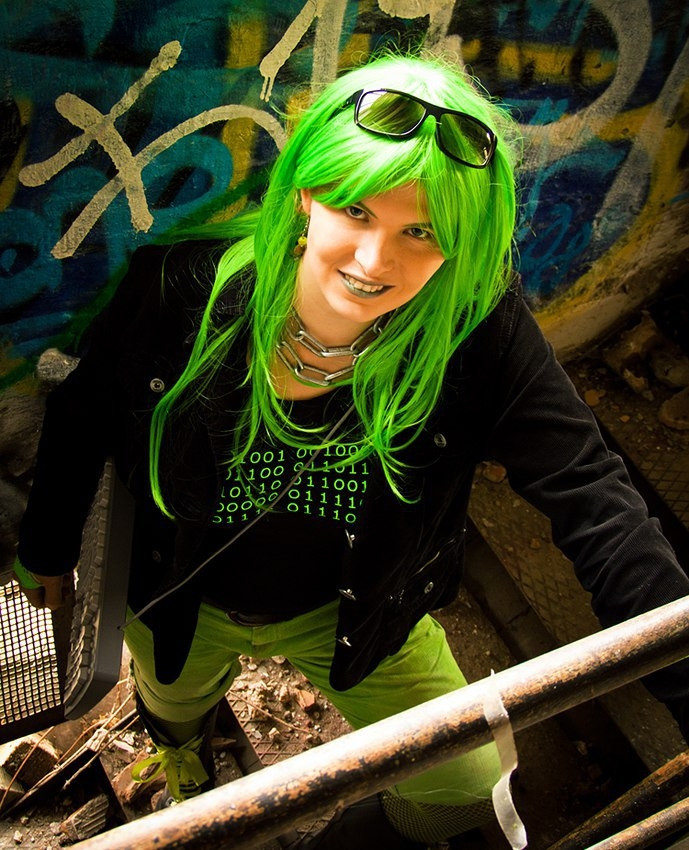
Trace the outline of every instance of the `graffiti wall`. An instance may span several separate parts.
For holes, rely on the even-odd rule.
[[[0,306],[3,316],[3,385],[20,380],[43,349],[56,343],[67,350],[111,293],[112,285],[134,247],[183,221],[228,217],[259,191],[285,136],[280,116],[292,99],[331,80],[341,66],[357,62],[383,43],[439,45],[468,65],[490,91],[511,105],[525,132],[522,213],[517,238],[520,265],[528,294],[544,325],[564,350],[593,338],[664,279],[676,273],[688,247],[686,158],[689,6],[669,0],[456,0],[284,0],[207,0],[202,9],[190,0],[47,0],[8,0],[0,6],[0,65],[4,79],[0,102]]]

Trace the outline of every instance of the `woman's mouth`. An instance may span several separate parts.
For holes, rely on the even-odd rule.
[[[377,284],[369,284],[341,272],[342,279],[347,290],[358,297],[365,298],[375,298],[391,287],[385,285]]]

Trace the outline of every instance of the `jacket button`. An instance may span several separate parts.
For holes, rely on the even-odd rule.
[[[434,584],[431,580],[425,587],[423,592],[426,594],[430,593],[433,589],[434,588]]]
[[[160,552],[157,550],[153,550],[151,553],[151,557],[154,562],[159,563],[163,560],[162,559]]]
[[[439,448],[445,448],[447,445],[447,440],[445,436],[441,433],[435,434],[433,439],[435,445]]]
[[[345,598],[352,601],[356,601],[356,596],[351,588],[339,588],[339,593]]]
[[[165,389],[165,384],[163,380],[159,378],[154,378],[150,380],[149,386],[152,391],[156,393],[162,393]]]

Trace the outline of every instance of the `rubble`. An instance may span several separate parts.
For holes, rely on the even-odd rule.
[[[678,430],[689,430],[689,387],[686,387],[664,402],[660,407],[658,416],[660,421],[668,427]]]
[[[311,712],[317,709],[317,705],[316,696],[310,691],[301,688],[296,690],[296,700],[300,707],[307,713]]]
[[[620,335],[614,344],[602,352],[603,359],[608,366],[627,383],[633,391],[649,401],[654,401],[652,382],[656,381],[664,387],[680,391],[660,404],[658,414],[659,421],[668,427],[678,430],[689,430],[689,415],[687,397],[689,386],[689,358],[678,344],[664,336],[648,312],[643,311],[640,322]],[[605,393],[591,387],[584,394],[585,401],[592,407],[596,406]],[[620,421],[629,421],[629,417],[620,416]]]
[[[652,371],[657,380],[669,387],[675,389],[681,389],[689,386],[689,359],[677,344],[664,339],[662,346],[651,351],[649,360]]]
[[[144,752],[140,754],[130,763],[125,766],[115,777],[112,781],[114,791],[121,803],[126,806],[133,806],[139,802],[151,798],[153,794],[163,789],[165,785],[165,777],[163,773],[156,777],[147,781],[137,782],[132,778],[132,770],[135,765],[149,757],[149,754]]]
[[[639,377],[639,365],[644,361],[651,350],[663,341],[662,333],[648,312],[643,310],[641,320],[637,325],[619,335],[614,345],[603,351],[603,358],[613,371],[623,377],[625,372],[634,377]]]
[[[487,461],[482,463],[481,468],[481,475],[486,479],[494,483],[499,483],[505,480],[507,473],[505,467],[498,463],[493,461]]]
[[[33,735],[0,745],[0,764],[11,776],[15,776],[24,787],[31,788],[55,767],[59,759],[60,755],[56,749],[48,740],[37,735]]]
[[[40,381],[48,387],[54,387],[61,383],[74,369],[78,363],[78,358],[64,353],[55,348],[49,348],[44,351],[39,358],[36,368],[36,374]]]
[[[109,804],[106,794],[99,794],[78,809],[60,824],[60,830],[71,842],[82,841],[100,832],[106,827]]]
[[[605,392],[597,389],[588,389],[584,394],[584,400],[589,407],[595,407],[599,404],[601,399],[605,396]]]
[[[0,766],[0,811],[8,808],[23,796],[25,792],[24,787],[4,768]]]

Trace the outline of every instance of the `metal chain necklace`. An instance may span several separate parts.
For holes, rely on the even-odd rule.
[[[348,346],[327,346],[307,331],[296,311],[293,308],[285,326],[285,336],[277,343],[276,352],[279,358],[300,382],[322,387],[329,387],[338,381],[348,377],[352,374],[356,362],[382,332],[391,318],[391,313],[380,316]],[[318,357],[328,358],[352,356],[352,363],[345,367],[331,372],[306,363],[301,359],[293,343],[299,343],[307,350]]]

